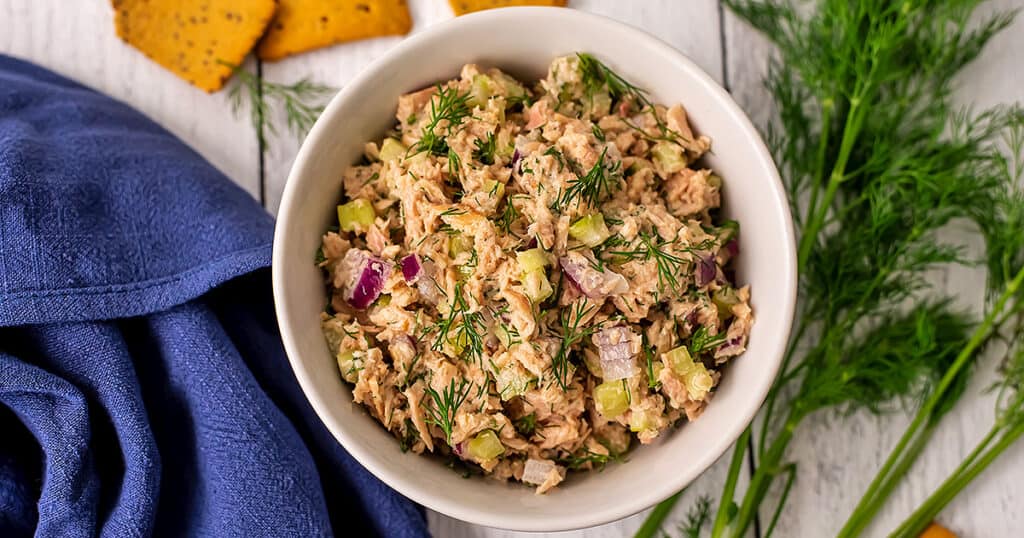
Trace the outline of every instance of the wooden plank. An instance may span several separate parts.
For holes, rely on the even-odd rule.
[[[910,420],[903,412],[879,418],[863,413],[841,419],[827,412],[810,417],[801,427],[788,456],[800,465],[800,475],[775,534],[779,536],[830,536],[837,531]],[[884,536],[925,499],[983,435],[992,422],[993,397],[981,390],[992,383],[995,364],[991,359],[984,362],[959,406],[948,416],[904,484],[899,487],[872,527],[867,530],[866,536]],[[1024,499],[1024,484],[1012,477],[1024,477],[1024,445],[1010,449],[993,467],[955,501],[938,519],[965,536],[1015,536],[1024,528],[1024,515],[1014,508]],[[976,63],[968,67],[962,75],[956,97],[959,103],[977,108],[1024,100],[1024,90],[1017,57],[1024,46],[1024,21],[1020,20],[995,40]],[[726,77],[735,99],[761,127],[765,125],[774,111],[770,97],[761,84],[770,50],[766,40],[730,14],[725,13]],[[959,297],[966,308],[980,309],[983,271],[957,268],[934,275],[940,289]],[[1018,0],[1002,0],[988,4],[984,11],[1007,10],[1024,4]],[[949,230],[947,238],[969,238],[963,230]],[[760,513],[766,523],[772,507],[768,506]]]
[[[256,137],[245,116],[235,117],[224,92],[211,95],[189,85],[121,41],[115,34],[112,9],[108,1],[74,2],[74,6],[63,0],[4,0],[0,5],[0,52],[36,63],[133,106],[179,137],[219,169],[253,195],[259,193],[259,164]]]

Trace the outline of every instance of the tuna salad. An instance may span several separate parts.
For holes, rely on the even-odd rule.
[[[648,444],[680,424],[697,419],[713,396],[726,362],[744,351],[752,322],[748,287],[735,285],[729,263],[738,255],[738,224],[719,215],[722,179],[701,163],[712,142],[692,129],[682,105],[662,106],[589,54],[555,58],[543,79],[528,85],[497,69],[466,64],[458,78],[398,97],[396,125],[382,141],[366,143],[362,162],[344,171],[337,225],[325,233],[317,262],[325,273],[331,301],[321,319],[326,341],[355,400],[394,435],[403,450],[436,453],[465,470],[529,484],[542,494],[563,481],[568,471],[592,470],[623,457],[634,443]]]

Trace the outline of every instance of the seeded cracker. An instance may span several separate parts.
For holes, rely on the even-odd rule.
[[[449,0],[450,5],[457,16],[477,11],[496,8],[518,6],[546,6],[565,7],[568,0]]]
[[[265,37],[258,46],[257,52],[260,59],[273,61],[294,54],[339,43],[373,37],[407,34],[413,25],[405,0],[281,0],[279,9]]]
[[[272,18],[276,5],[276,0],[113,0],[116,30],[119,37],[158,63],[194,85],[209,92],[220,90],[231,74],[231,68],[220,62],[238,65],[253,48]]]

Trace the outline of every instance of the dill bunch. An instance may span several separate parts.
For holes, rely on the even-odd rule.
[[[267,148],[267,135],[277,134],[278,128],[275,122],[274,103],[283,108],[287,128],[300,142],[323,111],[329,97],[333,96],[337,90],[329,86],[318,84],[307,78],[303,78],[293,84],[282,84],[267,81],[240,66],[222,62],[218,62],[233,69],[234,83],[230,89],[228,95],[234,114],[239,114],[244,103],[248,101],[252,126],[256,133],[261,148]]]
[[[1018,115],[1015,110],[995,109],[972,115],[955,110],[950,100],[953,78],[1012,17],[1002,13],[969,30],[966,22],[980,0],[906,2],[821,0],[796,8],[787,1],[725,0],[726,6],[772,40],[779,54],[770,64],[765,83],[773,96],[779,117],[766,134],[784,179],[799,240],[797,252],[801,303],[780,373],[765,402],[756,440],[749,427],[736,444],[712,529],[712,537],[743,537],[757,516],[772,484],[785,479],[766,536],[774,529],[798,469],[784,457],[802,419],[821,410],[881,412],[940,393],[942,397],[929,406],[919,425],[929,433],[962,394],[969,369],[963,368],[991,333],[941,297],[926,278],[931,269],[974,262],[956,245],[944,242],[938,232],[954,220],[971,220],[984,230],[982,210],[998,206],[1008,187],[999,141]],[[737,483],[749,445],[758,464],[745,491],[737,499]],[[909,468],[911,459],[894,467],[897,478]],[[906,444],[919,453],[924,441]]]

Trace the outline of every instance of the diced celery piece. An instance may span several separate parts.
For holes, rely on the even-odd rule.
[[[343,231],[366,231],[373,223],[376,216],[375,211],[372,205],[368,200],[362,199],[356,199],[338,206],[337,211],[340,229]]]
[[[654,145],[651,149],[652,156],[655,163],[658,168],[668,174],[676,173],[682,170],[686,167],[687,163],[681,147],[673,143],[664,141],[660,141]]]
[[[511,347],[512,345],[517,339],[516,335],[504,324],[499,322],[494,328],[495,333],[500,343],[506,347]]]
[[[500,201],[503,197],[505,192],[505,186],[503,183],[493,180],[485,180],[483,186],[485,191],[489,196],[494,197],[496,201]]]
[[[451,348],[453,358],[457,358],[461,356],[466,348],[469,344],[469,335],[464,332],[459,332],[451,331],[447,337],[447,341]]]
[[[686,346],[680,346],[665,353],[666,361],[675,373],[681,376],[684,375],[693,368],[694,362],[688,349]]]
[[[510,131],[502,129],[498,133],[496,137],[496,142],[495,151],[496,155],[506,158],[510,158],[513,156],[515,147],[511,136]]]
[[[524,274],[522,280],[525,290],[526,295],[535,303],[540,303],[552,295],[553,290],[545,272],[543,269],[537,269]]]
[[[683,382],[686,387],[690,399],[696,401],[703,400],[713,384],[712,378],[704,365],[693,360],[686,346],[680,346],[666,353],[665,356],[672,370]]]
[[[461,265],[457,267],[457,271],[459,274],[462,280],[464,280],[468,278],[474,274],[476,267],[472,265]]]
[[[719,188],[722,186],[723,182],[721,177],[715,174],[709,174],[706,180],[708,185],[714,188]]]
[[[449,249],[448,247],[449,256],[454,259],[460,254],[465,252],[469,252],[473,249],[474,243],[473,239],[461,233],[456,233],[456,234],[449,236]]]
[[[607,91],[601,90],[602,91],[595,92],[585,104],[586,110],[590,117],[597,118],[608,115],[612,104],[612,99]]]
[[[718,316],[720,320],[726,320],[733,316],[732,307],[740,302],[735,290],[727,286],[715,291],[712,296],[712,301],[718,311]]]
[[[494,78],[504,89],[507,96],[511,98],[520,98],[526,95],[525,87],[518,81],[511,77],[503,73],[495,73]]]
[[[374,306],[383,307],[388,306],[391,301],[391,294],[381,294],[378,299],[374,302]]]
[[[354,355],[354,351],[340,351],[336,357],[340,372],[344,380],[350,383],[355,383],[358,379],[358,372],[362,364],[362,360]]]
[[[704,399],[713,385],[713,379],[702,363],[696,363],[693,368],[683,379],[688,393],[691,400],[699,401]]]
[[[656,421],[645,411],[636,411],[631,414],[629,422],[630,430],[633,432],[640,432],[646,430],[656,429],[657,425]]]
[[[576,239],[585,245],[592,248],[597,246],[604,242],[611,235],[609,230],[601,213],[595,213],[581,218],[571,225],[568,230],[569,235]]]
[[[531,378],[519,372],[522,370],[512,367],[506,367],[498,372],[495,378],[495,383],[502,401],[508,401],[515,397],[525,394],[530,387],[532,382]]]
[[[494,93],[495,87],[495,83],[493,79],[487,75],[483,74],[478,74],[473,76],[470,92],[471,97],[469,102],[473,105],[483,107]]]
[[[630,397],[627,391],[628,389],[621,380],[616,380],[603,383],[594,387],[593,397],[597,411],[609,418],[617,417],[629,409],[629,403]]]
[[[651,365],[651,371],[652,379],[650,380],[656,383],[660,376],[661,372],[664,368],[664,364],[660,362],[653,362]]]
[[[400,159],[406,155],[408,148],[396,139],[388,137],[383,140],[379,153],[380,160],[384,162]]]
[[[629,173],[634,174],[646,168],[652,168],[652,163],[645,159],[637,158],[630,165],[627,170]]]
[[[548,253],[539,247],[516,253],[517,259],[520,268],[523,273],[528,273],[537,270],[543,270],[544,267],[550,265],[550,259]]]
[[[470,456],[479,461],[485,461],[493,459],[503,454],[505,450],[503,445],[497,435],[491,430],[485,430],[477,435],[469,441],[467,449]]]

